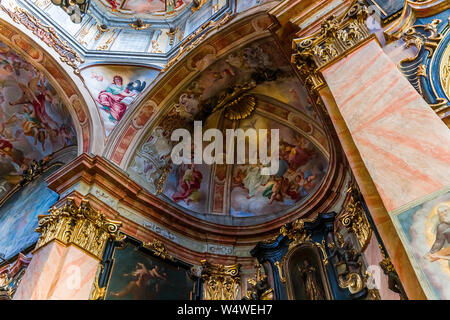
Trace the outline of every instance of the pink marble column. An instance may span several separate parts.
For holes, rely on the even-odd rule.
[[[95,279],[95,275],[99,264],[99,260],[73,245],[66,246],[57,241],[52,241],[35,252],[31,261],[14,296],[14,300],[46,300],[50,299],[67,300],[88,300]]]
[[[423,299],[425,296],[408,256],[391,219],[393,215],[439,191],[445,189],[450,183],[450,132],[447,127],[401,73],[375,40],[370,40],[351,53],[321,70],[328,87],[323,88],[320,92],[353,171],[379,231],[409,297],[413,299]]]

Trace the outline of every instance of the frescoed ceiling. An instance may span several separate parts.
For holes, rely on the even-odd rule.
[[[157,66],[149,55],[146,64],[132,53],[120,51],[116,57],[114,48],[135,50],[125,44],[107,43],[108,49],[101,49],[105,58],[96,54],[82,56],[85,60],[77,65],[78,75],[92,100],[89,117],[99,117],[103,128],[96,126],[95,131],[103,131],[103,156],[116,164],[147,191],[171,206],[203,220],[228,225],[252,225],[273,220],[299,210],[308,210],[310,203],[316,202],[329,180],[331,152],[326,132],[307,92],[296,76],[290,64],[267,29],[271,22],[264,10],[253,14],[224,19],[211,23],[211,34],[197,34],[191,48],[173,57],[168,64]],[[192,129],[195,120],[204,122],[204,129],[216,128],[224,132],[228,129],[277,129],[280,133],[280,169],[271,176],[262,176],[262,164],[248,165],[235,164],[229,165],[174,165],[169,158],[174,144],[169,138],[176,128]],[[100,43],[109,31],[100,29],[94,14],[87,17],[78,31],[75,26],[67,24],[72,36],[86,36],[86,44],[92,49],[84,52],[94,53],[93,43]],[[28,5],[36,12],[46,13],[50,17],[63,17],[54,6],[38,0]],[[118,20],[109,20],[108,30],[116,30],[115,24],[126,14],[113,12]],[[137,142],[122,135],[142,129]],[[244,11],[260,3],[253,1],[238,3]],[[173,65],[184,72],[184,76],[172,78]],[[189,10],[192,18],[201,10]],[[129,36],[128,41],[136,46],[138,42]],[[126,162],[121,163],[124,152],[128,152]],[[129,56],[128,60],[116,59],[121,55]],[[93,1],[92,13],[100,1]],[[211,11],[207,11],[206,20],[211,19]],[[139,34],[138,30],[131,28],[133,34]],[[124,1],[120,10],[128,7]],[[91,34],[82,30],[97,30]],[[179,8],[190,8],[187,3]],[[121,34],[126,31],[117,27]],[[223,2],[225,11],[227,2]],[[175,91],[170,86],[177,86]],[[118,156],[117,150],[123,153]]]
[[[28,169],[33,160],[39,161],[64,148],[77,144],[76,133],[68,110],[47,78],[37,70],[21,56],[0,41],[0,195],[4,194],[20,181],[22,172]]]
[[[65,12],[59,7],[52,4],[50,0],[10,0],[15,2],[15,6],[26,9],[45,24],[53,27],[58,34],[78,51],[86,61],[111,61],[126,60],[148,65],[163,65],[192,33],[209,21],[217,21],[225,15],[233,12],[233,5],[231,0],[218,0],[201,1],[194,3],[189,0],[167,0],[167,4],[160,0],[95,0],[91,1],[88,11],[79,24],[73,23]]]
[[[153,128],[138,148],[127,170],[130,176],[152,193],[174,206],[179,207],[197,217],[220,224],[251,224],[273,219],[306,205],[320,187],[327,175],[329,163],[328,141],[306,91],[291,70],[289,63],[277,48],[274,39],[270,37],[253,42],[226,54],[220,59],[211,63],[198,60],[199,64],[206,63],[201,73],[181,89],[173,98],[163,117],[155,121]],[[175,143],[169,139],[174,129],[186,128],[192,131],[194,120],[203,122],[203,131],[209,128],[217,128],[225,134],[226,129],[278,129],[280,133],[280,169],[275,175],[264,177],[261,173],[262,165],[222,165],[218,164],[172,165],[170,158],[171,150]]]

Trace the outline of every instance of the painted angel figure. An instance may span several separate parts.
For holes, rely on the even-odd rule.
[[[130,281],[123,289],[118,292],[111,292],[112,296],[120,298],[124,297],[130,294],[135,299],[140,299],[144,298],[148,295],[148,291],[147,284],[150,279],[159,279],[166,280],[166,274],[159,271],[161,271],[158,265],[155,265],[152,269],[148,270],[143,263],[138,262],[134,271],[129,274],[124,274],[124,276],[131,276],[136,278]],[[157,291],[159,290],[158,285],[153,289]]]
[[[134,92],[130,92],[130,90],[123,85],[123,78],[117,75],[113,77],[113,82],[104,90],[100,92],[98,96],[97,101],[109,115],[109,119],[114,122],[119,121],[123,116],[127,108],[127,106],[122,100],[128,97],[136,96]]]
[[[23,96],[14,102],[10,102],[10,105],[30,104],[34,110],[34,113],[37,119],[41,124],[48,132],[52,131],[58,131],[59,127],[57,123],[47,112],[45,104],[46,101],[54,103],[56,100],[51,91],[46,88],[44,84],[43,76],[39,74],[29,81],[28,85],[25,85],[19,82],[18,83],[19,87],[23,90]]]

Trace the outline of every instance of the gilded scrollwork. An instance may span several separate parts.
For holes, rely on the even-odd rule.
[[[289,226],[285,225],[280,228],[280,234],[287,237],[291,241],[289,245],[289,249],[293,249],[292,248],[306,242],[311,242],[311,238],[309,233],[305,228],[305,220],[303,219],[299,219],[295,221],[294,221],[291,226]]]
[[[152,250],[154,255],[162,258],[163,259],[174,260],[173,256],[169,254],[165,246],[162,242],[158,240],[153,240],[155,241],[144,243],[142,247]]]
[[[431,57],[439,43],[442,39],[442,35],[438,31],[438,25],[443,21],[439,19],[434,19],[431,23],[424,25],[415,25],[406,30],[402,37],[402,38],[405,43],[406,48],[413,46],[415,46],[417,50],[416,56],[412,57],[406,58],[399,63],[402,64],[406,62],[410,62],[416,60],[422,52],[422,48],[428,51],[429,58]]]
[[[246,296],[242,299],[249,300],[273,300],[274,294],[273,288],[270,288],[267,279],[267,275],[263,274],[262,270],[262,266],[258,263],[255,264],[256,273],[253,277],[247,280],[248,283],[251,287],[247,291]]]
[[[370,224],[365,213],[363,206],[360,199],[359,200],[360,196],[354,188],[350,187],[347,192],[350,198],[349,199],[343,213],[340,216],[339,220],[342,224],[345,227],[356,236],[361,247],[361,251],[364,251],[370,241],[372,234],[372,229]]]
[[[100,288],[98,274],[94,282],[94,287],[91,293],[90,299],[88,300],[104,300],[106,296],[106,287],[101,287]]]
[[[414,56],[406,58],[400,61],[399,68],[414,87],[424,98],[439,117],[448,125],[450,125],[448,121],[450,93],[448,87],[449,70],[448,63],[450,52],[449,48],[443,51],[438,49],[445,45],[445,37],[449,37],[450,33],[446,30],[442,20],[438,19],[434,19],[430,22],[425,24],[419,24],[413,25],[408,28],[402,33],[401,38],[404,42],[406,48],[415,47],[417,52]],[[440,81],[436,81],[435,77],[427,76],[434,70],[440,73]],[[437,66],[433,63],[438,60],[442,62]],[[442,56],[436,57],[438,51],[442,53]],[[442,90],[436,88],[441,86]],[[449,19],[446,26],[449,26]]]
[[[286,277],[284,275],[283,269],[283,265],[278,261],[277,260],[274,264],[277,268],[279,275],[280,280],[282,283],[286,283]]]
[[[54,207],[50,209],[48,215],[39,215],[38,228],[35,230],[41,234],[36,245],[35,250],[37,250],[53,240],[56,240],[66,245],[73,244],[101,260],[106,243],[109,239],[120,240],[119,230],[122,222],[109,220],[103,213],[92,208],[88,200],[83,199],[78,207],[73,198],[68,197],[65,205],[59,208]]]
[[[321,243],[317,242],[313,243],[321,250],[323,257],[322,261],[325,267],[328,263],[328,256],[327,256],[325,240],[321,240],[323,241]]]
[[[40,20],[35,17],[26,10],[17,6],[12,10],[8,9],[0,3],[0,9],[8,14],[14,22],[22,24],[41,40],[56,51],[60,57],[60,60],[71,67],[76,75],[80,75],[80,71],[78,67],[79,64],[84,62],[80,55],[64,41],[60,38],[52,27],[44,25]]]
[[[325,19],[321,25],[321,29],[318,33],[308,37],[293,40],[293,49],[295,52],[292,56],[292,61],[297,67],[300,73],[305,80],[307,85],[315,90],[321,87],[324,82],[321,75],[317,70],[334,60],[345,55],[350,50],[366,39],[370,38],[370,33],[365,23],[368,16],[368,11],[366,6],[362,1],[358,0],[353,2],[349,10],[340,17],[332,15]]]
[[[215,264],[210,263],[205,260],[201,260],[202,271],[201,272],[201,276],[204,282],[203,300],[236,300],[239,294],[241,277],[240,279],[240,264],[229,265]]]
[[[13,263],[5,265],[0,268],[0,300],[10,300],[12,299],[17,288],[20,283],[23,276],[28,266],[31,261],[31,257],[25,255],[21,253],[19,253],[18,257]]]
[[[360,274],[355,272],[353,272],[343,276],[339,276],[339,286],[342,288],[348,288],[349,292],[353,294],[360,292],[365,287],[364,282]]]

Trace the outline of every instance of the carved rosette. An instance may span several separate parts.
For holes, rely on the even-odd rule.
[[[358,0],[353,3],[348,11],[340,17],[330,16],[322,22],[321,29],[318,33],[308,37],[293,40],[293,49],[295,53],[292,56],[292,63],[295,64],[306,81],[306,84],[315,90],[325,83],[318,71],[318,69],[343,56],[365,40],[370,37],[370,33],[365,23],[368,16],[368,11],[362,0]]]
[[[201,260],[202,269],[201,276],[204,281],[203,300],[236,300],[238,296],[240,287],[240,264],[229,265],[213,264],[210,263],[205,260]]]
[[[350,193],[350,198],[345,210],[341,216],[339,220],[342,224],[345,227],[351,232],[355,234],[361,247],[361,251],[364,251],[369,243],[372,235],[372,229],[370,224],[366,216],[364,209],[360,200],[358,200],[354,190],[351,187],[348,192]]]
[[[59,208],[52,207],[49,211],[50,215],[39,215],[38,228],[35,230],[41,234],[35,248],[35,251],[52,241],[56,240],[66,245],[73,244],[90,254],[101,260],[106,243],[110,239],[120,240],[119,233],[121,222],[107,219],[105,215],[101,212],[92,208],[87,200],[83,199],[78,207],[73,198],[68,197],[66,203],[63,207]]]

